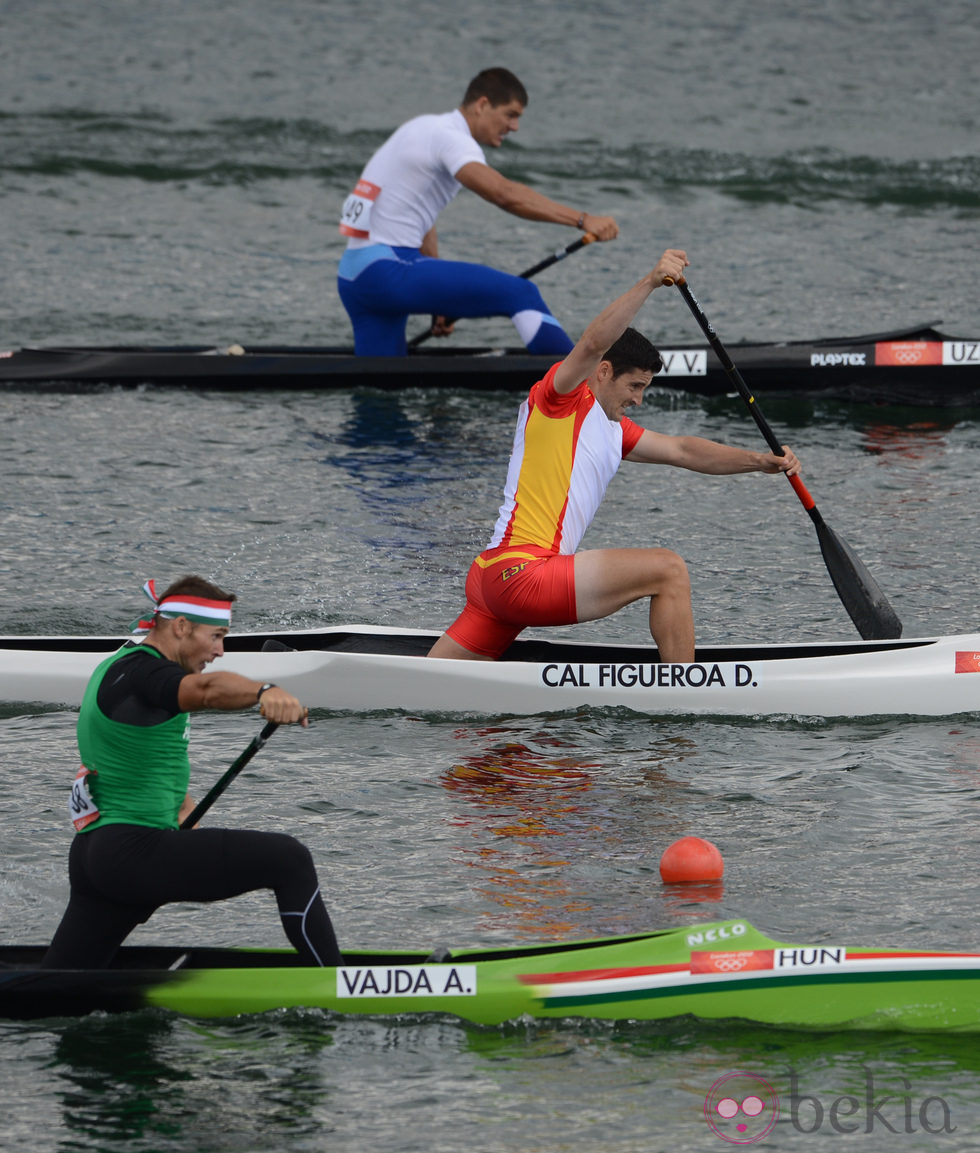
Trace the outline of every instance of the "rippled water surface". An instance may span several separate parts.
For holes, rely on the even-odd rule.
[[[523,76],[533,96],[520,135],[493,158],[505,172],[571,202],[616,213],[624,231],[616,245],[594,246],[541,277],[547,300],[574,331],[669,243],[688,246],[700,296],[727,342],[866,331],[943,318],[949,331],[977,334],[974,243],[980,196],[976,153],[978,26],[972,5],[874,1],[861,6],[728,3],[462,6],[363,4],[355,12],[312,1],[65,5],[39,0],[0,13],[0,204],[2,344],[349,339],[334,287],[337,209],[366,155],[404,115],[452,106],[472,72],[501,61]],[[736,722],[584,710],[533,718],[316,713],[310,731],[279,731],[213,811],[224,823],[290,830],[311,846],[343,943],[418,947],[589,936],[742,915],[781,940],[980,950],[976,919],[980,739],[975,719]],[[744,1069],[826,1105],[821,1125],[787,1110],[763,1148],[840,1149],[828,1109],[841,1095],[896,1097],[846,1142],[862,1149],[980,1149],[979,1049],[971,1039],[798,1033],[720,1025],[523,1024],[485,1030],[446,1020],[344,1020],[295,1011],[215,1023],[155,1015],[0,1025],[1,1147],[36,1150],[203,1151],[711,1150],[725,1145],[704,1123],[704,1098],[717,1078]],[[465,568],[495,519],[517,398],[442,394],[193,394],[147,391],[0,396],[0,633],[120,631],[142,608],[140,582],[196,568],[240,592],[239,628],[298,627],[349,621],[441,628],[458,610]],[[869,566],[913,636],[976,629],[978,413],[767,401],[769,422],[800,454],[819,509]],[[828,579],[810,522],[781,478],[718,478],[624,467],[586,543],[670,544],[691,563],[700,636],[709,641],[837,638],[855,635]],[[0,859],[0,934],[5,941],[45,941],[66,899],[66,792],[75,761],[73,712],[0,709],[0,755],[7,771]],[[470,198],[452,206],[441,227],[444,251],[519,269],[568,239],[566,231],[513,220]],[[272,897],[259,895],[206,910],[170,907],[137,932],[140,941],[279,944]],[[755,445],[759,436],[740,405],[653,393],[639,418],[650,427]],[[658,877],[662,849],[687,832],[713,839],[727,860],[721,891],[676,895]],[[200,793],[252,739],[255,717],[227,714],[195,718],[195,786]],[[691,339],[693,320],[667,293],[644,314],[648,332]],[[577,634],[626,641],[645,629],[639,605]],[[946,1103],[955,1133],[928,1133],[917,1111],[930,1096]],[[510,339],[506,324],[471,322],[470,337]]]

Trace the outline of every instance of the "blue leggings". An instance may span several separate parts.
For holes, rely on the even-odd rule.
[[[574,344],[549,311],[538,289],[528,280],[476,264],[425,257],[416,249],[376,245],[347,251],[341,260],[338,272],[338,292],[353,324],[356,355],[395,356],[406,355],[406,321],[410,314],[442,315],[452,319],[465,317],[510,316],[529,352],[564,357]]]

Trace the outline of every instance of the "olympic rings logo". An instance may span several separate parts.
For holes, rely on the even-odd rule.
[[[716,971],[723,972],[736,972],[744,968],[748,962],[746,957],[730,956],[717,959],[714,965]]]

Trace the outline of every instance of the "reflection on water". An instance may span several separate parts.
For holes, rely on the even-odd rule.
[[[80,1140],[97,1135],[114,1143],[157,1136],[176,1137],[184,1127],[193,1128],[195,1117],[184,1096],[183,1086],[192,1079],[192,1072],[165,1059],[162,1051],[170,1035],[172,1024],[168,1019],[143,1014],[70,1024],[61,1032],[54,1054],[63,1084],[61,1100],[65,1128]]]
[[[469,865],[486,876],[473,887],[501,910],[482,917],[485,926],[502,928],[522,936],[566,937],[580,929],[580,918],[591,906],[585,888],[572,882],[565,870],[571,861],[550,838],[566,837],[579,838],[600,829],[593,816],[580,799],[593,786],[588,769],[597,767],[565,749],[565,741],[548,734],[538,734],[534,747],[523,741],[508,739],[506,727],[486,727],[475,733],[492,741],[482,752],[468,755],[441,775],[444,787],[463,797],[476,811],[448,817],[448,823],[467,832],[474,844],[460,849]],[[460,730],[455,736],[471,738],[474,732]]]
[[[334,1027],[319,1013],[294,1012],[263,1015],[213,1023],[192,1022],[152,1011],[109,1017],[92,1017],[65,1025],[54,1048],[53,1062],[62,1085],[60,1099],[64,1129],[72,1135],[65,1147],[93,1148],[93,1138],[101,1149],[206,1149],[210,1152],[248,1148],[277,1148],[282,1135],[320,1132],[326,1088],[321,1066],[324,1052],[334,1046]],[[267,1133],[262,1145],[254,1144],[257,1131]]]
[[[904,1131],[904,1102],[911,1098],[917,1133],[920,1102],[941,1096],[960,1141],[974,1131],[980,1053],[972,1037],[791,1031],[732,1022],[522,1022],[491,1029],[445,1020],[332,1019],[321,1013],[289,1012],[218,1022],[196,1022],[144,1013],[51,1027],[30,1023],[5,1036],[39,1080],[62,1086],[35,1103],[61,1149],[170,1153],[295,1149],[483,1149],[554,1148],[545,1137],[559,1116],[564,1127],[587,1135],[593,1149],[666,1148],[665,1142],[644,1145],[644,1136],[685,1120],[679,1148],[710,1148],[701,1110],[711,1086],[725,1074],[744,1069],[769,1081],[787,1108],[780,1132],[792,1137],[790,1090],[824,1102],[825,1125],[805,1143],[818,1151],[836,1147],[840,1136],[826,1123],[827,1109],[843,1094],[864,1098],[870,1084],[879,1110],[874,1129],[884,1140],[903,1132],[903,1148],[935,1148],[934,1133],[924,1145]],[[23,1125],[19,1125],[17,1148],[39,1148]],[[601,1136],[622,1126],[630,1143],[611,1143]]]
[[[707,881],[691,882],[678,882],[665,884],[665,906],[681,919],[701,920],[712,916],[712,911],[698,908],[702,904],[721,901],[725,894],[724,881],[721,879]]]
[[[955,425],[955,421],[925,421],[917,420],[907,424],[869,423],[863,428],[863,448],[868,453],[885,457],[901,457],[909,461],[924,462],[941,458],[949,451],[948,435]]]
[[[478,915],[481,926],[513,937],[562,938],[593,935],[599,911],[594,908],[595,872],[600,869],[614,873],[650,853],[651,835],[675,827],[674,809],[689,787],[671,777],[669,767],[696,751],[695,743],[683,738],[667,738],[644,750],[627,774],[642,801],[623,809],[624,774],[618,772],[615,789],[610,788],[608,760],[585,760],[581,743],[544,728],[536,731],[499,725],[454,730],[456,740],[476,743],[477,750],[464,755],[442,774],[440,784],[466,803],[444,819],[460,834],[456,857],[481,875],[472,888],[493,906]],[[705,919],[704,903],[723,899],[722,881],[666,886],[657,878],[653,883],[664,891],[664,907],[680,920]]]
[[[558,788],[564,795],[571,791],[587,791],[590,784],[588,769],[598,767],[598,762],[583,761],[575,754],[535,750],[522,741],[505,740],[501,743],[493,744],[481,753],[467,756],[446,774],[445,784],[450,789],[469,790],[474,800],[484,803],[493,803],[502,796],[518,800],[536,797],[534,790],[546,785],[551,793]],[[542,733],[535,739],[538,745],[550,745],[553,750],[562,749],[566,743],[561,738]],[[508,733],[506,727],[486,727],[474,731],[484,737]],[[464,730],[466,737],[474,735]]]

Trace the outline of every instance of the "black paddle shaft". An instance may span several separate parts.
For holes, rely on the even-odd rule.
[[[863,639],[893,639],[901,636],[902,624],[882,591],[850,547],[830,529],[817,508],[814,500],[800,477],[796,475],[787,477],[815,526],[824,561],[842,602]],[[706,336],[726,373],[745,402],[773,454],[779,456],[785,455],[783,449],[757,404],[753,395],[684,278],[680,277],[675,281],[666,277],[665,283],[675,283]]]
[[[578,251],[597,239],[592,233],[586,233],[575,241],[551,254],[519,275],[523,279],[531,279],[538,273]]]
[[[232,781],[263,746],[275,730],[279,727],[277,722],[266,722],[261,732],[256,735],[244,751],[226,771],[180,825],[180,829],[189,829],[196,825]]]
[[[571,255],[597,239],[593,234],[586,232],[583,236],[563,248],[559,249],[523,272],[518,275],[523,279],[530,279],[540,272]],[[434,331],[430,328],[412,338],[408,343],[408,348],[415,348],[432,337]],[[455,320],[449,320],[448,323],[455,323]]]
[[[686,281],[682,276],[676,281],[676,285],[700,325],[726,373],[733,382],[743,399],[749,407],[753,417],[773,453],[780,456],[784,455],[783,449],[767,421],[755,402],[755,398],[728,353]],[[672,283],[669,277],[665,283]]]

